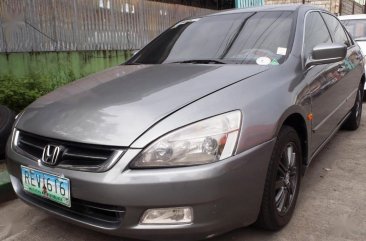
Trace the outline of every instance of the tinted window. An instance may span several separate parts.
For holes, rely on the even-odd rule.
[[[349,42],[346,34],[340,22],[337,18],[328,14],[323,14],[325,20],[328,26],[330,31],[333,33],[335,39],[334,40],[335,44],[336,43],[346,44],[348,46],[349,46]]]
[[[344,25],[350,34],[354,39],[365,39],[366,37],[366,19],[362,19],[364,20],[344,20],[342,21]]]
[[[331,43],[331,38],[328,30],[321,16],[318,12],[312,12],[307,15],[306,20],[305,27],[305,31],[304,52],[305,58],[309,57],[312,51],[315,46],[321,43]]]
[[[275,65],[283,63],[289,52],[292,33],[293,12],[287,11],[283,12],[279,11],[271,12],[257,12],[217,15],[183,21],[178,23],[169,29],[148,45],[134,56],[129,63],[155,64],[176,62],[190,60],[200,60],[209,59],[220,60],[225,63],[248,64],[258,64],[258,58],[260,63],[265,64],[270,60],[270,63]]]

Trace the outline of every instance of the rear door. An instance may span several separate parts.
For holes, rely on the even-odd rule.
[[[341,118],[346,115],[353,106],[355,101],[356,95],[360,80],[357,71],[352,71],[359,64],[363,57],[359,54],[359,50],[358,48],[349,37],[342,25],[340,21],[335,17],[327,13],[322,13],[325,21],[330,31],[333,35],[333,42],[347,45],[348,50],[347,52],[347,56],[338,70],[338,71],[342,76],[342,81],[338,84],[342,87],[338,89],[340,89],[344,98],[350,98],[347,102],[339,112]]]

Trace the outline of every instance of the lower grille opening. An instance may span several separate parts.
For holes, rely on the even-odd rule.
[[[69,214],[66,216],[72,216],[78,220],[92,224],[95,224],[110,228],[111,227],[115,227],[120,225],[125,212],[125,208],[121,207],[90,202],[74,198],[72,198],[70,208],[44,198],[28,193],[25,194],[33,199],[37,199],[37,203],[44,203],[42,204],[45,208],[56,207],[56,211],[58,212],[62,210],[62,214],[63,213]]]
[[[107,222],[116,223],[120,222],[121,218],[125,211],[124,209],[120,207],[100,204],[85,201],[77,199],[72,199],[72,205],[71,209],[76,212],[81,213],[85,216],[92,219],[97,219],[101,221]]]

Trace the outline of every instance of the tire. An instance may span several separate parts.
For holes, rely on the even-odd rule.
[[[283,126],[280,131],[272,154],[266,178],[264,191],[262,199],[261,208],[256,225],[262,228],[269,230],[276,231],[288,224],[293,214],[295,208],[301,181],[301,168],[303,159],[302,155],[301,144],[299,137],[295,129],[289,126]]]
[[[342,127],[344,129],[353,131],[358,129],[360,125],[362,114],[362,109],[364,88],[364,84],[362,83],[360,83],[359,89],[358,89],[356,98],[355,103],[351,111],[351,113],[347,120],[345,122]]]
[[[5,154],[5,148],[7,140],[11,132],[12,126],[14,122],[15,115],[14,112],[5,106],[0,105],[0,160],[2,160],[4,158]]]

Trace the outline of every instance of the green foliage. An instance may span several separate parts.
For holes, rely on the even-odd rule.
[[[51,91],[76,79],[82,78],[82,77],[122,63],[131,56],[131,52],[127,51],[77,51],[73,52],[54,52],[22,53],[12,53],[8,54],[0,53],[0,103],[7,106],[17,112],[19,112],[39,97],[46,94]]]
[[[13,110],[19,112],[39,97],[44,95],[58,87],[70,82],[76,78],[72,74],[68,73],[63,76],[55,76],[42,74],[32,73],[28,77],[24,78],[15,78],[9,75],[0,76],[0,104],[7,106]]]

